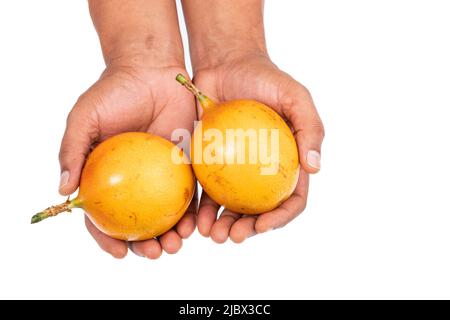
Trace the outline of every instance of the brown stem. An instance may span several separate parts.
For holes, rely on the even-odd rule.
[[[201,92],[198,89],[194,84],[186,79],[181,73],[176,76],[176,80],[185,87],[192,93],[196,96],[202,106],[205,110],[214,105],[214,102],[209,98]]]
[[[36,214],[32,217],[31,222],[32,224],[37,223],[43,220],[57,215],[62,212],[71,212],[71,208],[78,206],[78,201],[76,198],[72,200],[68,199],[67,200],[67,201],[61,204],[55,205],[47,208],[41,212],[40,212]]]

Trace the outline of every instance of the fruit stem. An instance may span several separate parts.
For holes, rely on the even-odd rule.
[[[213,106],[214,102],[209,98],[201,92],[196,87],[193,83],[187,80],[181,73],[176,76],[176,80],[182,85],[187,88],[190,92],[194,94],[199,101],[201,105],[205,110]]]
[[[71,200],[68,198],[64,203],[52,206],[51,206],[40,212],[34,215],[31,220],[31,224],[34,224],[39,222],[50,217],[56,216],[57,215],[62,212],[71,212],[71,209],[79,206],[80,202],[77,198]]]

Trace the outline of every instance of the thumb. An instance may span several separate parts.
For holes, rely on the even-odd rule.
[[[299,150],[299,157],[302,168],[308,173],[317,173],[321,167],[321,147],[324,136],[324,128],[321,120],[315,107],[311,96],[307,90],[300,84],[296,83],[294,93],[290,95],[291,98],[287,99],[288,104],[283,105],[284,113],[292,125]]]
[[[69,195],[74,192],[78,188],[81,172],[86,158],[90,150],[91,145],[97,136],[96,126],[94,124],[93,118],[86,110],[82,103],[77,103],[68,116],[66,128],[62,141],[60,149],[59,157],[61,172],[59,190],[60,194],[65,195]]]

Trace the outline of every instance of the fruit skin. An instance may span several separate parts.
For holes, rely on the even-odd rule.
[[[189,164],[174,164],[171,157],[174,144],[160,137],[145,133],[130,132],[118,135],[108,139],[96,147],[90,155],[85,165],[81,176],[79,193],[77,200],[95,226],[106,234],[117,239],[132,241],[149,239],[160,235],[172,228],[184,214],[193,197],[195,185],[195,180]]]
[[[208,195],[219,204],[234,212],[246,214],[260,214],[276,208],[292,194],[298,181],[299,167],[298,151],[296,142],[290,129],[284,121],[275,111],[263,104],[252,100],[234,100],[212,106],[204,109],[204,113],[202,117],[202,132],[198,126],[194,132],[191,144],[191,159],[193,159],[193,169],[198,180]],[[202,151],[211,142],[202,139],[202,133],[211,128],[220,130],[224,138],[226,129],[279,129],[279,171],[274,175],[261,175],[259,158],[257,164],[249,164],[247,160],[245,164],[216,164],[196,163],[194,157],[196,150],[199,146],[194,141],[202,140]],[[245,151],[248,160],[248,139]]]

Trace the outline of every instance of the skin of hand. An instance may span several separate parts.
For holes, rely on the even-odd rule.
[[[258,215],[241,215],[225,209],[217,220],[219,206],[203,192],[200,203],[197,221],[199,232],[204,236],[210,236],[216,243],[224,243],[228,238],[237,243],[242,242],[250,236],[285,226],[305,209],[307,200],[310,173],[317,173],[320,169],[320,160],[321,146],[324,135],[324,128],[308,90],[286,73],[278,69],[272,62],[268,56],[265,43],[263,24],[263,2],[259,0],[208,1],[208,15],[200,16],[199,9],[205,2],[198,0],[183,1],[184,11],[190,38],[191,54],[194,70],[194,82],[202,91],[216,101],[226,101],[236,99],[254,99],[272,107],[291,127],[297,142],[301,167],[298,183],[292,196],[274,210]]]
[[[181,42],[178,32],[175,4],[167,8],[169,1],[162,0],[138,1],[96,0],[90,2],[90,10],[101,41],[107,67],[97,82],[81,95],[69,115],[60,151],[61,174],[60,193],[67,196],[78,188],[80,176],[86,157],[94,146],[107,138],[122,132],[135,131],[147,132],[164,137],[169,140],[174,129],[185,128],[192,131],[196,113],[194,100],[188,92],[179,92],[179,86],[173,78],[179,73],[186,73]],[[86,216],[85,220],[87,228],[102,249],[117,258],[125,257],[129,248],[137,255],[155,259],[161,255],[163,250],[170,254],[178,252],[182,245],[182,240],[190,236],[195,229],[196,209],[197,200],[194,198],[187,212],[174,228],[156,239],[129,243],[112,238],[99,231]],[[139,32],[139,28],[143,25],[147,28],[149,23],[145,13],[157,14],[158,9],[165,13],[165,19],[158,19],[166,23],[171,20],[177,27],[165,26],[170,29],[176,30],[171,39],[178,39],[179,44],[173,48],[171,43],[167,44],[163,40],[156,42],[156,35]],[[133,42],[114,37],[116,24],[122,26],[121,33],[134,35]],[[170,37],[170,30],[166,30],[164,37]],[[142,39],[134,37],[142,34]],[[129,26],[128,21],[132,21],[133,25]],[[163,24],[159,29],[165,29]]]

